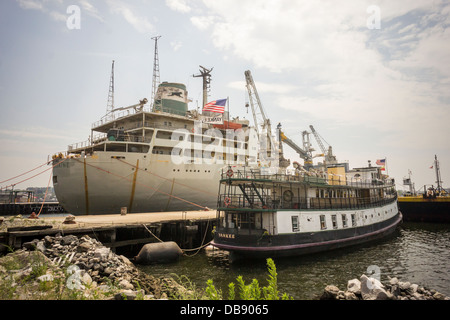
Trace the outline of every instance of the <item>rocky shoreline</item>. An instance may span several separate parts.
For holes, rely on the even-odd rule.
[[[98,241],[86,235],[79,238],[73,235],[57,235],[53,237],[47,236],[41,240],[35,240],[23,244],[23,248],[0,258],[0,299],[16,299],[23,300],[46,299],[109,299],[124,300],[145,299],[143,300],[178,298],[183,296],[187,290],[171,278],[156,278],[140,271],[129,259],[122,255],[117,255]]]
[[[358,279],[353,279],[348,281],[346,291],[340,290],[337,286],[331,285],[326,286],[323,293],[319,299],[322,300],[450,300],[450,298],[435,290],[407,282],[400,281],[396,278],[389,278],[387,283],[383,284],[377,279],[368,277],[364,274]]]

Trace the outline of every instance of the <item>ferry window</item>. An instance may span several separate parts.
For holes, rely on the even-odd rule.
[[[347,215],[345,214],[343,214],[341,215],[342,219],[342,223],[344,228],[347,228],[348,227],[347,220]]]
[[[319,198],[319,189],[316,189],[316,198]]]
[[[291,216],[292,226],[292,232],[298,232],[299,230],[298,220],[298,216]]]
[[[352,226],[355,227],[356,227],[356,215],[355,214],[351,214]]]
[[[326,229],[326,226],[325,215],[320,215],[320,222],[321,228],[322,230]]]
[[[332,220],[333,229],[337,229],[338,228],[337,221],[337,216],[335,215],[333,215],[331,216]]]

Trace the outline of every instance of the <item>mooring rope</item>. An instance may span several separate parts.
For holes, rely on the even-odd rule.
[[[208,223],[202,240],[202,243],[199,248],[185,249],[180,248],[183,252],[185,256],[190,257],[192,257],[199,253],[201,249],[209,245],[212,241],[207,242],[209,243],[203,244],[205,240],[209,225],[210,219],[208,219]],[[163,243],[164,241],[157,237],[154,233],[149,230],[145,224],[142,224],[147,231],[160,242]],[[187,251],[197,251],[197,252],[191,255],[188,255],[184,253]]]
[[[153,233],[149,230],[145,224],[142,224],[147,231],[154,237],[159,241],[161,242],[165,242],[160,239]]]
[[[45,203],[48,192],[49,187],[53,174],[53,172],[50,173],[50,179],[49,177],[48,183],[44,197],[44,198],[39,211],[37,215],[38,218],[43,209],[43,207]]]
[[[44,173],[45,172],[52,169],[56,166],[67,160],[67,158],[66,158],[61,161],[53,165],[52,166],[52,167],[46,169],[41,172],[34,175],[28,178],[15,183],[4,187],[1,187],[0,190],[4,188],[7,189],[5,188],[11,187],[24,182]],[[33,171],[34,170],[38,168],[36,168],[34,169],[27,172],[27,173]],[[8,181],[13,179],[15,178],[12,178],[10,179],[4,181]],[[19,176],[25,175],[26,173],[25,173],[20,175]],[[50,161],[46,163],[46,164],[50,163]],[[16,177],[18,177],[17,175]]]
[[[0,185],[1,184],[5,182],[9,181],[24,175],[38,169],[39,168],[45,165],[46,165],[51,161],[48,161],[44,163],[35,168],[23,173],[16,176],[8,179],[6,180],[0,181]]]

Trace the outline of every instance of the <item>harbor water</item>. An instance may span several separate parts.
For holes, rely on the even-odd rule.
[[[363,274],[375,276],[383,282],[388,281],[389,277],[396,277],[401,281],[408,281],[430,289],[434,289],[450,297],[450,224],[412,223],[403,223],[399,229],[390,237],[375,243],[352,247],[329,252],[292,258],[274,259],[277,269],[279,291],[287,293],[297,300],[306,300],[315,299],[322,294],[324,288],[331,284],[338,286],[341,290],[345,290],[348,280],[359,277]],[[176,263],[159,265],[139,266],[144,272],[154,276],[176,275],[175,278],[188,279],[197,288],[205,288],[207,279],[212,279],[216,288],[220,288],[226,299],[230,281],[236,283],[236,279],[240,274],[248,285],[255,277],[259,282],[261,286],[266,286],[268,275],[266,261],[238,261],[231,263],[230,258],[226,251],[214,251],[201,251],[197,254],[191,253]]]

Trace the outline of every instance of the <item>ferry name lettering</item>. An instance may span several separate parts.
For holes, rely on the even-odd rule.
[[[222,238],[236,239],[235,238],[235,234],[234,234],[218,233],[218,236]]]

